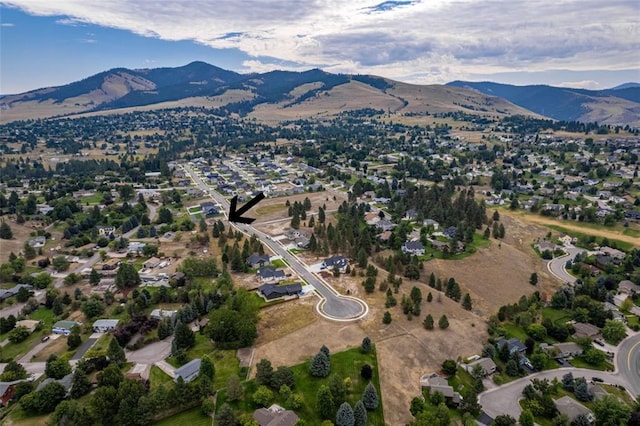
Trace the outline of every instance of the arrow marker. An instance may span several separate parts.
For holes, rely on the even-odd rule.
[[[236,211],[238,196],[236,195],[231,199],[229,215],[229,221],[233,222],[237,222],[246,224],[250,224],[255,221],[255,218],[248,218],[241,216],[258,203],[265,198],[264,194],[261,192]]]

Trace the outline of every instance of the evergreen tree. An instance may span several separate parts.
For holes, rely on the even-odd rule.
[[[367,426],[367,412],[362,400],[358,400],[354,406],[353,410],[354,414],[354,426]]]
[[[371,340],[369,337],[365,337],[362,342],[361,347],[361,351],[366,354],[371,352],[372,348],[372,345]]]
[[[273,372],[273,368],[271,362],[267,359],[262,358],[256,366],[256,382],[261,385],[270,385],[272,380]]]
[[[331,393],[329,389],[326,385],[321,385],[316,395],[316,408],[319,415],[323,419],[329,419],[333,417],[334,405]]]
[[[366,410],[371,411],[377,409],[379,403],[378,398],[377,392],[375,388],[371,382],[366,386],[362,396],[362,401]]]
[[[3,220],[0,223],[0,239],[9,240],[13,238],[13,235],[11,227]]]
[[[201,358],[201,364],[199,372],[200,377],[205,376],[212,380],[214,379],[215,375],[215,367],[209,356],[205,355]]]
[[[447,318],[444,314],[440,317],[439,321],[439,325],[440,329],[446,329],[449,327],[449,323]]]
[[[87,394],[91,389],[91,383],[88,378],[86,373],[85,373],[84,369],[78,367],[74,372],[72,380],[72,385],[70,395],[72,398],[77,399]]]
[[[330,369],[330,359],[322,350],[316,354],[312,360],[310,367],[310,372],[312,376],[317,377],[325,377],[329,375]]]
[[[583,376],[575,380],[575,395],[578,400],[585,402],[593,400],[593,395],[589,392],[587,383]]]
[[[109,344],[107,352],[107,357],[109,361],[116,364],[120,366],[126,362],[126,357],[124,351],[115,338],[112,338]]]
[[[390,313],[389,311],[385,311],[385,312],[383,315],[383,324],[389,324],[392,322],[392,318]]]
[[[428,330],[433,330],[434,326],[434,320],[431,314],[427,314],[423,323],[424,328]]]
[[[238,400],[243,396],[244,392],[242,385],[237,375],[233,374],[227,379],[226,386],[226,393],[228,401],[234,401]]]
[[[326,358],[330,358],[330,351],[328,347],[324,345],[322,345],[320,349],[320,352],[322,352],[328,357]]]
[[[427,302],[430,303],[432,302],[433,298],[433,296],[431,292],[429,292],[427,296]]]
[[[238,422],[235,414],[232,408],[225,402],[221,407],[219,411],[216,416],[216,421],[219,426],[237,426]]]
[[[101,277],[101,275],[93,268],[92,267],[89,279],[90,284],[95,285],[99,284]]]
[[[469,312],[472,308],[472,301],[470,296],[469,293],[466,293],[462,301],[462,306],[465,310],[469,310]]]
[[[340,376],[334,374],[330,377],[328,382],[328,386],[331,392],[334,404],[340,404],[345,401],[346,397],[346,393],[347,391],[346,386],[343,380]]]
[[[195,345],[195,334],[191,329],[188,324],[183,323],[182,321],[178,321],[175,330],[175,335],[174,339],[177,350],[184,349],[188,349],[194,345]]]
[[[355,426],[355,418],[354,413],[352,408],[348,402],[343,402],[340,406],[337,412],[336,417],[336,421],[335,426]]]

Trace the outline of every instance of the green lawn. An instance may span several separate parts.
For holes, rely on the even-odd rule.
[[[287,264],[281,259],[276,259],[271,262],[274,267],[277,268],[283,268],[287,267]]]
[[[43,329],[50,330],[55,322],[54,319],[54,315],[52,310],[41,307],[37,310],[29,314],[29,319],[34,320],[42,321],[43,325]]]
[[[459,367],[456,373],[453,377],[448,379],[449,385],[453,387],[453,389],[459,393],[464,396],[470,390],[474,389],[474,380],[472,376],[466,371]]]
[[[506,338],[517,338],[521,340],[523,343],[527,338],[528,336],[526,332],[520,327],[513,324],[507,323],[506,323],[502,325],[502,327],[505,331],[507,335]]]
[[[13,343],[9,342],[6,346],[0,348],[0,359],[7,360],[13,359],[16,360],[21,356],[25,354],[32,348],[41,340],[44,335],[48,334],[48,331],[44,330],[36,331],[30,335],[27,339],[19,343]]]
[[[564,310],[556,309],[549,307],[543,307],[542,312],[543,318],[551,320],[554,323],[563,323],[572,319],[572,312],[569,310]]]
[[[638,317],[638,316],[632,314],[630,315],[626,315],[626,318],[628,322],[629,327],[640,326],[640,320]]]
[[[491,243],[491,239],[484,239],[481,234],[475,232],[473,242],[465,244],[465,251],[457,254],[444,256],[442,251],[434,249],[429,243],[425,247],[425,255],[419,257],[422,260],[427,261],[433,258],[451,260],[459,260],[470,256],[476,252],[478,248],[486,247]],[[437,237],[437,239],[448,243],[448,239]]]
[[[569,359],[569,363],[573,366],[577,368],[584,368],[602,371],[614,371],[614,367],[610,362],[606,361],[598,365],[594,365],[587,363],[582,357],[577,357],[570,360]]]
[[[348,392],[347,401],[353,406],[361,397],[363,391],[368,382],[360,377],[360,370],[363,365],[368,363],[374,368],[373,383],[377,390],[380,399],[380,388],[376,354],[362,354],[358,347],[343,352],[331,355],[331,374],[336,374],[343,378],[350,377],[352,381],[351,387]],[[309,360],[292,368],[296,377],[296,392],[302,393],[305,403],[304,407],[296,412],[311,425],[320,424],[315,409],[316,392],[321,385],[327,383],[328,378],[316,378],[311,376],[309,372]],[[384,425],[382,408],[381,404],[376,411],[368,412],[368,425]]]
[[[152,390],[158,387],[162,384],[172,382],[171,376],[169,376],[156,366],[152,366],[150,372],[150,385]]]
[[[166,418],[159,421],[153,424],[160,426],[182,426],[186,425],[191,426],[211,426],[213,423],[212,418],[203,414],[201,409],[199,406]]]

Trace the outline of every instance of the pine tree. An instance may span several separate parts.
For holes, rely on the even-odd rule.
[[[109,344],[107,352],[107,357],[109,361],[116,364],[120,366],[126,362],[126,357],[124,351],[115,338],[112,338]]]
[[[315,355],[311,363],[310,368],[310,372],[312,376],[317,377],[325,377],[329,375],[330,369],[330,359],[322,350]]]
[[[366,386],[362,396],[362,401],[366,410],[371,411],[377,409],[379,403],[378,398],[377,392],[375,388],[371,382]]]
[[[362,342],[361,347],[361,351],[366,354],[366,353],[370,353],[372,349],[372,345],[371,340],[369,337],[365,337]]]
[[[432,330],[434,327],[434,320],[431,314],[427,314],[423,323],[424,328],[428,330]]]
[[[353,410],[354,414],[354,426],[367,426],[367,411],[361,399],[355,403]]]
[[[319,415],[322,419],[328,419],[332,418],[334,409],[334,405],[331,393],[329,389],[326,385],[321,385],[316,395],[316,405],[317,411]]]
[[[354,413],[352,408],[348,402],[343,402],[340,406],[336,415],[336,421],[335,426],[355,426],[355,420]]]
[[[431,292],[429,292],[427,296],[427,302],[430,303],[432,302],[433,298],[433,296]]]
[[[469,293],[466,293],[463,299],[462,303],[462,307],[466,310],[470,311],[472,308],[472,301],[470,296]]]
[[[87,394],[91,389],[91,383],[88,378],[87,375],[83,369],[78,367],[74,372],[72,380],[72,385],[70,395],[72,398],[77,399]]]
[[[433,288],[435,288],[436,284],[436,278],[434,273],[432,272],[429,277],[429,286]]]
[[[330,351],[328,347],[324,345],[322,345],[320,349],[320,352],[322,352],[328,357],[326,358],[330,358]]]
[[[13,234],[10,226],[3,220],[0,224],[0,239],[2,239],[9,240],[13,238]]]
[[[95,285],[96,285],[100,282],[101,276],[96,270],[92,268],[91,271],[89,279],[90,284]]]
[[[256,382],[261,385],[270,385],[271,383],[273,372],[273,368],[271,362],[267,359],[262,358],[256,366]]]
[[[201,364],[199,374],[201,376],[205,376],[212,380],[214,379],[215,375],[215,367],[213,363],[210,358],[206,355],[204,355],[201,359]]]
[[[390,324],[392,321],[392,319],[391,315],[389,311],[385,311],[383,315],[383,324]]]
[[[446,315],[443,314],[440,318],[439,321],[439,325],[440,329],[447,329],[449,325],[448,319],[447,319]]]

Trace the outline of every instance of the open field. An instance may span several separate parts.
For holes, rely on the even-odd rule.
[[[302,203],[306,197],[311,201],[311,210],[307,212],[307,218],[309,218],[309,214],[317,214],[319,207],[326,205],[327,211],[337,210],[339,206],[346,198],[338,196],[334,192],[326,191],[307,193],[275,198],[267,198],[263,200],[255,207],[253,215],[249,212],[247,216],[257,218],[253,226],[258,226],[262,231],[266,221],[267,222],[275,220],[288,218],[286,203],[287,199],[292,204],[296,201]],[[289,222],[285,220],[286,228],[288,228]],[[333,199],[336,195],[336,200]]]
[[[182,426],[186,425],[193,426],[212,426],[213,419],[209,416],[205,416],[202,412],[201,408],[199,406],[166,418],[154,423],[154,425],[161,426]]]
[[[317,318],[314,313],[314,306],[318,302],[318,298],[314,296],[310,296],[303,299],[287,302],[264,308],[260,312],[260,320],[258,324],[258,338],[256,342],[257,346],[283,337],[297,330],[305,327],[315,322]]]

